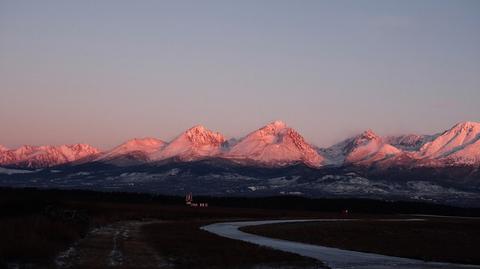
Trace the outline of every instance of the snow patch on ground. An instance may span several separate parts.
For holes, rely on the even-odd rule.
[[[26,170],[14,169],[4,168],[0,167],[0,174],[5,174],[9,175],[16,174],[21,174],[32,173],[36,171]]]
[[[121,266],[123,262],[123,255],[121,251],[119,250],[118,245],[118,238],[120,235],[120,231],[116,230],[113,239],[113,246],[111,251],[109,255],[108,265],[111,266]]]

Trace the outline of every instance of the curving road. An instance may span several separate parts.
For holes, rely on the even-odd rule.
[[[201,227],[201,229],[223,237],[239,240],[284,251],[298,254],[304,256],[314,258],[323,262],[332,269],[355,269],[359,268],[380,269],[429,269],[434,268],[449,269],[480,268],[480,266],[433,262],[426,262],[419,260],[388,256],[384,255],[345,250],[334,248],[289,241],[285,240],[270,238],[243,232],[238,229],[241,227],[259,225],[295,222],[320,221],[324,222],[331,221],[357,221],[353,219],[305,219],[301,220],[277,220],[255,221],[229,222],[211,224],[206,226]],[[383,219],[382,221],[421,221],[424,219]]]

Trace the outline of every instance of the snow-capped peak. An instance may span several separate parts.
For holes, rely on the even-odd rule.
[[[477,132],[477,134],[480,130],[480,122],[466,121],[465,122],[461,122],[457,124],[452,127],[452,130],[461,131],[473,132]]]
[[[125,146],[132,147],[146,146],[151,147],[157,147],[164,144],[165,142],[161,140],[156,138],[147,137],[145,138],[135,138],[128,141],[124,144]]]
[[[379,136],[376,133],[369,129],[354,137],[345,140],[327,149],[323,150],[328,157],[329,163],[339,165],[346,163],[353,164],[370,164],[374,162],[386,159],[399,154],[401,151],[395,147],[387,143]]]
[[[313,166],[318,166],[323,162],[323,158],[310,146],[298,132],[293,129],[288,127],[283,121],[275,121],[249,134],[241,140],[228,152],[227,157],[234,159],[245,159],[254,161],[262,164],[276,166],[281,165],[285,165],[297,162],[301,162]]]
[[[225,158],[239,162],[256,165],[279,166],[301,163],[317,167],[324,164],[373,166],[379,167],[404,166],[433,166],[480,165],[480,123],[470,121],[458,123],[448,130],[436,135],[408,135],[381,137],[371,130],[367,130],[356,136],[345,140],[329,148],[316,150],[294,129],[289,127],[285,122],[276,120],[250,133],[242,139],[227,139],[220,133],[211,131],[202,125],[197,125],[187,130],[168,143],[155,138],[135,138],[101,154],[97,149],[87,144],[80,144],[53,146],[37,146],[25,145],[15,149],[8,149],[0,144],[0,165],[18,166],[34,168],[48,167],[68,163],[75,164],[93,161],[105,161],[118,165],[129,165],[173,158],[182,161],[189,161],[207,158]]]
[[[265,127],[280,129],[283,129],[287,127],[286,123],[280,120],[276,120],[266,125]]]
[[[183,135],[184,136],[192,143],[196,145],[220,145],[225,142],[225,138],[222,134],[208,130],[207,128],[201,125],[197,125],[187,130]]]
[[[282,121],[276,120],[278,121],[274,121],[262,127],[256,131],[250,134],[255,134],[258,136],[266,136],[278,134],[278,133],[287,128],[287,125]]]
[[[370,140],[378,139],[380,138],[373,130],[369,129],[365,131],[358,136],[359,139],[363,139]]]
[[[5,151],[4,150],[0,156],[0,165],[17,165],[34,168],[41,167],[48,167],[73,162],[99,153],[99,150],[87,144],[73,144],[71,145],[49,146],[35,146],[25,145],[18,148]]]
[[[419,155],[422,158],[442,158],[447,157],[451,154],[455,154],[457,159],[467,158],[472,159],[472,153],[475,160],[480,153],[473,150],[471,145],[475,145],[479,143],[480,137],[480,123],[476,122],[462,122],[455,125],[450,129],[438,136],[432,141],[427,143],[420,148]],[[464,150],[468,148],[468,153]]]
[[[158,160],[173,158],[177,158],[188,161],[200,159],[206,157],[213,157],[219,155],[221,152],[222,145],[226,140],[224,136],[217,132],[213,132],[201,125],[197,125],[187,130],[165,146],[163,150],[154,155],[153,159]]]
[[[353,148],[354,147],[355,147],[369,143],[373,141],[380,143],[382,142],[382,138],[370,129],[368,129],[359,135],[353,138],[349,146]]]
[[[198,124],[190,128],[185,131],[186,133],[193,132],[205,132],[209,131],[206,127],[200,124]]]
[[[127,141],[121,145],[115,148],[120,149],[122,149],[128,151],[137,151],[135,150],[148,151],[157,150],[162,147],[165,143],[165,142],[159,139],[147,137],[148,138],[135,138]]]
[[[86,144],[73,144],[69,145],[61,145],[60,148],[65,151],[65,150],[69,150],[70,151],[74,154],[94,154],[99,153],[99,150],[95,148],[90,145]]]
[[[105,153],[96,160],[111,159],[131,154],[141,154],[143,159],[148,159],[149,155],[159,151],[165,144],[165,142],[159,139],[146,137],[148,138],[136,138],[129,140],[124,143]]]

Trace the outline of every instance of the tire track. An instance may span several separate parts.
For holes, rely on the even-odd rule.
[[[155,222],[129,221],[122,221],[100,228],[94,229],[88,233],[86,237],[76,242],[69,248],[58,255],[55,261],[56,267],[60,269],[95,268],[170,268],[169,264],[157,254],[155,250],[149,246],[140,230],[141,226]]]

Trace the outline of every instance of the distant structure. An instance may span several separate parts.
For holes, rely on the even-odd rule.
[[[185,198],[186,205],[192,207],[208,207],[208,203],[204,202],[199,203],[195,203],[193,200],[193,196],[192,193],[188,193]]]
[[[191,204],[193,200],[192,193],[188,193],[185,198],[186,204],[187,205],[191,205]]]

